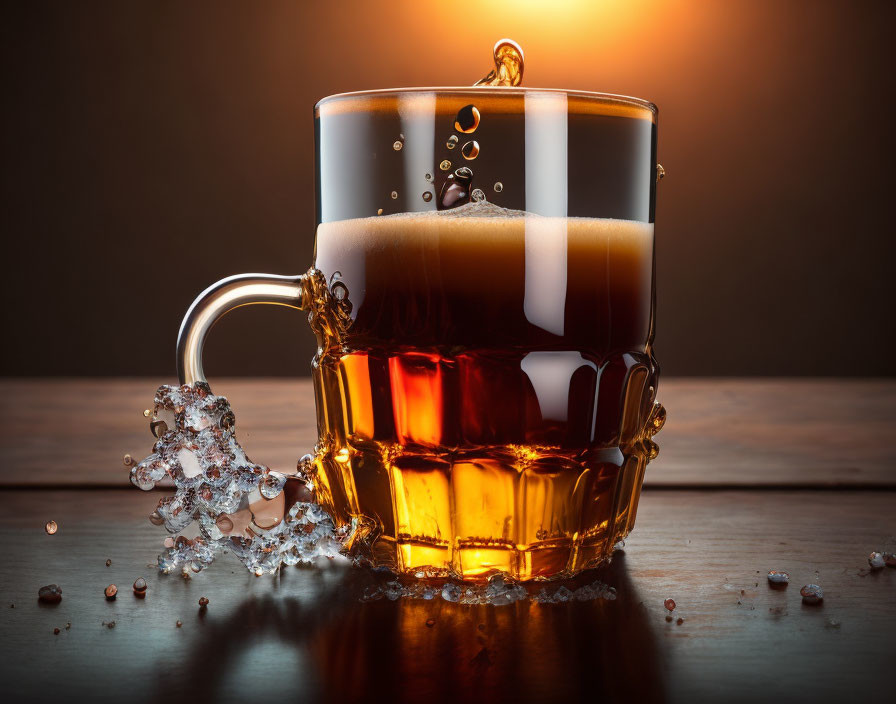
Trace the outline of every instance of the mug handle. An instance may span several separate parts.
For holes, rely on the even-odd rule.
[[[308,285],[308,275],[287,276],[253,273],[224,278],[206,289],[196,298],[185,315],[178,334],[177,351],[177,369],[180,385],[207,381],[203,370],[202,356],[205,339],[209,331],[221,317],[236,308],[253,304],[274,304],[302,310],[309,308],[311,295]]]

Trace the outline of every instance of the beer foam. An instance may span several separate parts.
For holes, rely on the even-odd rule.
[[[488,201],[478,201],[448,210],[385,215],[321,223],[317,230],[318,259],[360,248],[370,251],[412,243],[414,239],[431,242],[438,235],[440,246],[455,244],[459,246],[484,247],[491,245],[521,246],[525,240],[565,234],[570,246],[587,249],[590,240],[604,248],[609,242],[623,246],[627,243],[639,249],[652,245],[654,224],[621,219],[544,216],[527,211],[504,208]]]

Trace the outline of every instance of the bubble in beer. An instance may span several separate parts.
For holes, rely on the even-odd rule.
[[[394,200],[398,198],[398,192],[393,190],[391,193],[391,198]]]
[[[521,85],[524,68],[524,53],[519,44],[508,38],[502,38],[493,46],[493,58],[495,66],[487,75],[473,85],[504,86],[510,87]]]
[[[446,147],[450,150],[455,148],[459,140],[456,135],[451,135],[448,139],[446,143]]]
[[[469,160],[473,160],[478,156],[480,149],[477,141],[471,140],[463,145],[461,152],[465,159]]]
[[[658,182],[664,178],[665,174],[665,169],[659,162],[656,166],[656,181]]]
[[[432,199],[432,193],[428,191],[427,191],[422,194],[422,199],[426,202],[430,202]]]
[[[45,530],[47,534],[52,535],[56,533],[58,529],[58,524],[52,520],[47,522],[45,526]]]
[[[497,193],[499,193],[503,191],[503,183],[501,182],[496,182],[493,187],[494,191]]]
[[[451,162],[448,160],[444,160],[439,164],[439,168],[443,171],[448,171],[451,167]]]
[[[479,110],[474,105],[470,104],[461,108],[457,113],[454,126],[457,131],[467,134],[473,133],[478,128],[481,117]]]
[[[472,191],[471,195],[471,199],[475,202],[480,202],[486,200],[485,194],[482,190],[477,188]]]
[[[400,151],[403,147],[403,142],[400,140],[396,140],[393,144],[393,150],[398,151]]]

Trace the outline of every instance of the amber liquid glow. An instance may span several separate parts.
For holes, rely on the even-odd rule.
[[[351,321],[338,335],[320,334],[321,350],[313,365],[321,444],[316,462],[318,496],[338,520],[357,526],[352,548],[402,572],[482,578],[498,571],[523,579],[567,575],[599,563],[633,526],[638,493],[652,445],[644,428],[651,425],[657,372],[651,353],[652,321],[653,225],[629,221],[533,216],[477,203],[452,212],[362,218],[318,226],[315,267],[322,272],[334,297],[348,302]]]

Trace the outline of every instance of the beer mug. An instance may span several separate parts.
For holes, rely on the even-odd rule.
[[[184,320],[177,345],[180,383],[204,381],[201,360],[204,337],[216,320],[233,308],[254,303],[280,304],[306,311],[319,345],[312,365],[319,438],[308,467],[316,499],[348,533],[347,552],[408,575],[482,579],[499,572],[517,579],[565,577],[601,563],[633,527],[646,463],[658,453],[651,436],[661,428],[666,411],[655,401],[659,371],[654,357],[654,220],[656,181],[657,109],[640,99],[584,92],[476,87],[358,92],[327,97],[315,106],[317,226],[313,268],[298,276],[247,274],[222,280],[199,295]]]

